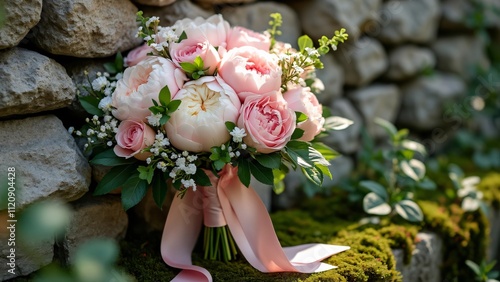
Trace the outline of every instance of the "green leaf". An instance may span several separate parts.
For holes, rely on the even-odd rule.
[[[364,180],[366,181],[362,181],[358,184],[362,187],[365,188],[381,197],[384,201],[387,201],[388,199],[388,194],[386,189],[380,184],[376,182],[369,180]]]
[[[323,178],[324,176],[328,176],[331,180],[333,177],[333,176],[328,166],[320,165],[316,165],[315,167],[320,170],[323,174]]]
[[[182,40],[187,39],[187,35],[184,30],[179,37],[178,41],[175,43],[180,43]]]
[[[202,70],[204,68],[204,64],[203,59],[199,56],[197,56],[194,60],[194,62],[193,62],[195,66],[196,66],[198,70]]]
[[[194,64],[187,62],[181,62],[180,65],[183,70],[189,74],[194,73],[199,69]]]
[[[404,140],[401,142],[401,146],[406,149],[416,152],[420,153],[422,155],[426,155],[426,150],[425,148],[422,144],[415,141],[409,140]]]
[[[482,274],[479,265],[474,262],[470,260],[466,260],[466,262],[465,262],[474,273],[478,276],[480,276]]]
[[[278,195],[284,192],[285,188],[284,179],[287,173],[279,169],[273,169],[274,183],[273,187],[273,191]]]
[[[308,118],[309,117],[305,114],[301,112],[297,111],[295,111],[296,117],[296,122],[297,124],[301,122],[306,121]]]
[[[321,170],[320,170],[316,167],[306,168],[302,167],[301,169],[306,178],[316,186],[321,186],[323,181],[323,174]]]
[[[117,71],[118,72],[122,72],[124,68],[124,60],[122,55],[121,52],[118,52],[115,57],[115,67]]]
[[[163,203],[166,197],[168,188],[165,177],[163,173],[155,173],[155,177],[153,178],[152,185],[152,192],[153,198],[157,206],[161,209],[162,209]]]
[[[270,154],[260,154],[255,156],[255,159],[263,166],[267,168],[276,169],[280,168],[281,164],[281,156],[277,153],[272,153]]]
[[[171,97],[171,93],[168,87],[169,86],[166,86],[162,88],[159,93],[159,101],[162,106],[166,106],[170,103]]]
[[[304,130],[300,129],[301,128],[296,128],[293,133],[291,137],[292,140],[296,140],[300,138],[304,135]]]
[[[106,71],[107,72],[111,74],[115,74],[118,73],[118,70],[113,62],[108,62],[103,65]]]
[[[312,39],[308,36],[307,35],[303,35],[298,38],[298,44],[300,52],[306,51],[305,50],[305,48],[313,48],[313,43]]]
[[[150,166],[140,166],[136,169],[139,171],[139,178],[147,181],[148,184],[152,184],[150,183],[152,182],[155,170],[155,168]]]
[[[262,166],[259,162],[255,161],[250,161],[249,164],[250,171],[253,176],[259,181],[264,184],[270,185],[274,185],[274,181],[273,170],[269,168]]]
[[[289,141],[286,146],[285,150],[294,164],[298,165],[302,167],[313,167],[313,165],[310,161],[309,156],[309,147],[308,143],[299,141]]]
[[[308,157],[311,162],[316,165],[320,165],[329,166],[330,164],[319,151],[317,151],[314,147],[310,146],[308,148]]]
[[[123,165],[128,164],[136,163],[138,159],[132,158],[128,158],[128,159],[121,157],[116,156],[116,155],[113,150],[114,149],[108,149],[98,154],[92,158],[89,162],[94,165],[113,166]]]
[[[168,104],[167,108],[169,113],[171,113],[177,110],[181,103],[181,100],[173,100]]]
[[[397,133],[398,131],[394,125],[388,121],[381,118],[376,117],[374,120],[375,123],[382,127],[388,132],[392,139],[393,138],[397,135]]]
[[[108,193],[115,189],[119,188],[126,182],[130,175],[136,173],[138,174],[137,169],[137,164],[130,164],[126,165],[117,166],[113,167],[102,179],[98,184],[93,194],[96,195],[103,195]]]
[[[325,144],[320,142],[313,142],[312,144],[313,148],[317,150],[327,161],[330,161],[334,159],[339,156],[340,156],[340,154]]]
[[[411,222],[421,222],[423,219],[423,213],[420,208],[414,201],[408,200],[403,200],[395,204],[395,209],[398,214],[405,219]]]
[[[336,116],[330,116],[332,117],[327,117],[325,120],[324,128],[327,130],[342,130],[347,128],[354,123],[354,122],[348,119],[342,117]]]
[[[226,121],[228,122],[225,122],[225,125],[227,129],[229,132],[233,131],[233,130],[236,126],[236,124],[230,121]]]
[[[400,166],[401,170],[405,175],[418,182],[419,181],[425,176],[426,168],[425,170],[425,165],[420,161],[416,159],[413,159],[409,161],[410,162],[404,160],[400,162]]]
[[[241,158],[239,159],[238,160],[238,176],[240,181],[247,187],[249,187],[251,179],[251,176],[249,162],[247,159]]]
[[[133,175],[123,184],[122,189],[121,197],[123,206],[125,210],[127,210],[136,205],[143,199],[147,191],[148,186],[147,181],[142,179],[137,175]]]
[[[429,190],[435,190],[437,187],[436,183],[430,179],[426,177],[424,177],[421,181],[417,183],[417,187],[422,189]]]
[[[117,260],[119,256],[119,247],[116,241],[110,238],[97,238],[86,241],[80,245],[82,246],[78,248],[75,255],[74,260],[75,265],[81,264],[82,265],[90,262],[101,266],[102,267],[112,267]]]
[[[79,100],[81,105],[88,113],[92,115],[103,116],[104,112],[100,109],[98,107],[100,100],[93,96],[88,95],[90,96],[79,96]]]
[[[204,170],[200,168],[199,167],[196,171],[196,172],[192,177],[192,178],[198,186],[212,186],[210,179]]]
[[[223,161],[219,159],[220,160],[215,160],[213,163],[214,166],[217,171],[218,169],[218,171],[222,169],[226,164],[227,163]]]
[[[363,199],[363,207],[365,212],[369,214],[382,215],[386,215],[390,213],[392,209],[391,208],[389,204],[381,197],[377,194],[373,192],[369,192]]]
[[[167,123],[170,118],[170,116],[166,114],[162,115],[162,116],[159,121],[160,125],[161,126],[162,126]]]

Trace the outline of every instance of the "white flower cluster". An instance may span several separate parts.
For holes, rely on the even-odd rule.
[[[69,128],[69,132],[81,137],[87,137],[87,142],[84,146],[84,150],[95,144],[100,143],[105,144],[109,147],[113,146],[114,142],[114,137],[118,131],[118,120],[110,115],[105,115],[102,121],[100,120],[98,116],[94,115],[91,119],[87,118],[85,120],[88,125],[86,132],[81,132],[80,130],[74,131],[73,127]]]

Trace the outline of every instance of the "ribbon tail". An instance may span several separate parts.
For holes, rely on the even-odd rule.
[[[182,269],[182,271],[171,281],[180,282],[194,281],[205,282],[211,282],[212,278],[208,270],[192,264],[191,254],[197,241],[202,227],[203,213],[201,209],[203,204],[195,192],[188,190],[183,198],[176,196],[171,204],[164,228],[161,243],[161,254],[163,259],[166,264],[172,267]]]
[[[328,270],[335,267],[319,262],[325,258],[348,249],[350,247],[321,244],[309,244],[292,247],[282,248],[277,237],[267,210],[258,195],[253,189],[245,187],[239,180],[237,173],[237,168],[227,166],[220,178],[217,188],[222,209],[231,232],[241,252],[252,266],[262,272],[295,272],[310,273]]]

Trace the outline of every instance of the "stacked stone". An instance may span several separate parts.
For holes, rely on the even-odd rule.
[[[459,103],[466,90],[466,82],[471,79],[469,70],[476,64],[487,67],[489,63],[483,49],[484,43],[466,27],[463,19],[474,9],[468,0],[388,0],[317,0],[301,1],[211,0],[113,0],[20,0],[4,2],[5,17],[0,28],[0,171],[6,172],[8,167],[16,167],[19,183],[18,209],[45,199],[58,198],[70,203],[76,211],[65,238],[60,242],[48,242],[40,248],[44,259],[31,259],[27,253],[18,264],[17,275],[26,275],[54,260],[54,244],[58,243],[70,257],[56,258],[68,261],[76,246],[85,239],[98,236],[122,237],[127,227],[127,215],[122,211],[119,196],[90,197],[91,168],[72,137],[67,133],[67,127],[78,123],[82,113],[76,102],[77,89],[85,82],[83,71],[88,70],[91,76],[102,69],[103,62],[110,61],[116,52],[126,52],[142,42],[136,36],[136,12],[141,9],[148,16],[159,16],[163,25],[169,25],[182,18],[207,17],[219,11],[232,25],[240,25],[258,31],[266,30],[270,12],[280,12],[283,16],[283,35],[277,39],[293,43],[303,32],[316,39],[323,35],[331,36],[334,30],[346,27],[350,39],[335,52],[324,57],[325,70],[317,72],[326,86],[319,98],[323,104],[331,106],[333,114],[351,119],[356,123],[346,130],[333,133],[324,141],[345,155],[335,160],[332,169],[335,179],[333,184],[350,173],[354,166],[352,155],[360,149],[361,132],[364,127],[374,139],[384,138],[384,132],[373,123],[374,117],[380,117],[400,125],[428,133],[450,126],[444,108],[447,103]],[[491,9],[486,15],[486,22],[495,32],[500,43],[500,20]],[[5,269],[6,244],[0,244],[0,279],[12,278]],[[297,182],[292,175],[286,189],[292,191]],[[500,6],[496,0],[480,0],[484,5]],[[0,243],[8,236],[2,226],[0,233]],[[291,204],[282,194],[283,208]],[[0,211],[0,218],[6,218],[6,211]]]

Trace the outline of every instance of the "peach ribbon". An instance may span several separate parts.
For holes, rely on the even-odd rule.
[[[212,282],[212,277],[206,269],[192,264],[191,254],[198,239],[204,217],[210,216],[215,225],[226,222],[240,251],[252,266],[262,272],[294,272],[311,273],[325,271],[337,267],[320,262],[322,260],[335,254],[349,249],[349,247],[324,244],[307,244],[291,247],[282,248],[277,238],[267,210],[258,195],[253,189],[245,187],[239,180],[237,173],[237,168],[227,165],[220,174],[220,178],[211,178],[212,187],[202,187],[217,192],[221,214],[218,208],[213,208],[212,200],[208,200],[205,192],[199,193],[189,190],[182,199],[175,197],[169,211],[162,236],[161,249],[162,257],[166,264],[183,270],[171,281],[180,282],[189,281]],[[222,215],[223,219],[216,219]]]

